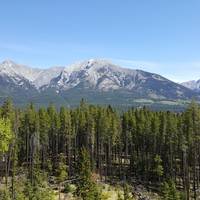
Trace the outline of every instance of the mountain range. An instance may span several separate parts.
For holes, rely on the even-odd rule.
[[[68,66],[61,66],[44,69],[32,68],[25,65],[18,64],[10,60],[3,61],[0,65],[0,102],[3,102],[6,98],[11,97],[16,105],[23,106],[29,102],[33,102],[37,105],[47,105],[51,103],[58,105],[76,106],[82,98],[86,99],[88,102],[98,104],[110,104],[120,106],[131,106],[145,104],[167,104],[175,106],[179,102],[186,102],[194,98],[199,100],[200,80],[196,82],[194,81],[179,84],[169,80],[160,75],[136,69],[130,69],[118,66],[109,61],[102,59],[91,59],[82,62],[78,62]]]
[[[200,92],[200,79],[198,80],[193,80],[181,83],[182,85],[194,91]]]

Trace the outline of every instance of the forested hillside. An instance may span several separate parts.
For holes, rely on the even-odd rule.
[[[101,199],[106,199],[101,190],[98,183],[108,183],[112,185],[122,185],[123,190],[122,195],[118,194],[118,199],[138,199],[137,195],[133,189],[139,184],[152,191],[159,194],[159,199],[198,199],[199,195],[200,179],[200,107],[193,102],[184,113],[179,113],[155,111],[151,111],[146,108],[136,109],[131,109],[123,113],[119,113],[110,106],[106,107],[101,107],[92,105],[88,105],[82,100],[80,106],[74,109],[70,109],[62,107],[58,111],[52,104],[47,108],[34,109],[34,105],[30,104],[24,109],[14,108],[9,100],[4,103],[0,109],[0,182],[0,199],[6,200],[9,199],[24,200],[28,199],[49,200],[54,199],[55,188],[58,192],[61,199],[61,193],[69,192],[72,182],[75,186],[73,194],[74,198],[86,200]]]

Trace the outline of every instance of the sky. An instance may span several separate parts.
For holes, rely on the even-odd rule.
[[[179,82],[196,79],[200,79],[200,0],[0,0],[0,62],[6,59],[11,59],[18,63],[26,64],[34,67],[47,68],[51,66],[68,65],[74,62],[94,58],[103,58],[125,67],[136,68],[160,74],[174,81]]]

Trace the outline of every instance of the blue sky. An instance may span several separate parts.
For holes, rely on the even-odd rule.
[[[192,79],[200,79],[200,0],[91,0],[1,0],[0,5],[0,61],[7,59],[11,59],[17,62],[37,67],[48,67],[56,65],[67,65],[77,61],[84,60],[90,58],[104,58],[109,59],[116,63],[127,67],[136,68],[158,73],[168,78],[178,82]]]

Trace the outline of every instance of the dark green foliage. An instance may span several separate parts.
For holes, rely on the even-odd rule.
[[[80,154],[79,156],[77,169],[78,175],[78,180],[77,184],[76,195],[80,197],[84,200],[100,200],[100,195],[97,186],[93,180],[92,181],[92,176],[90,160],[89,155],[86,149],[85,148],[81,148],[80,150]]]
[[[0,191],[0,199],[3,200],[11,200],[9,192],[6,188],[1,188]]]
[[[19,191],[17,184],[19,175],[24,174],[28,183],[28,187],[27,191],[40,194],[40,188],[44,184],[40,181],[41,173],[45,174],[50,178],[44,182],[48,188],[48,180],[52,184],[60,184],[60,191],[64,190],[65,181],[71,181],[77,185],[77,195],[85,199],[94,198],[98,198],[99,192],[96,185],[97,180],[106,181],[130,181],[135,180],[148,185],[154,186],[159,183],[165,182],[163,191],[163,195],[178,195],[176,188],[180,188],[181,192],[186,199],[193,197],[197,199],[200,182],[200,175],[199,171],[200,161],[200,109],[198,105],[193,102],[184,113],[179,113],[158,111],[150,111],[146,107],[139,109],[130,109],[123,113],[118,113],[115,109],[110,106],[105,107],[88,105],[82,100],[78,108],[70,109],[63,107],[58,110],[52,105],[47,108],[36,109],[32,103],[23,110],[14,108],[9,100],[0,109],[0,154],[2,167],[0,173],[6,180],[4,185],[12,198],[16,193],[24,195],[24,191]],[[169,179],[174,180],[174,183],[165,181]]]
[[[63,154],[60,154],[59,157],[59,161],[58,166],[56,171],[57,171],[56,175],[59,182],[63,182],[66,178],[67,180],[67,168],[65,159]]]
[[[162,199],[165,200],[180,200],[181,198],[180,199],[180,194],[176,189],[175,183],[171,180],[167,181],[169,182],[165,182],[163,183],[162,194]]]
[[[64,189],[63,192],[66,193],[73,192],[73,190],[72,190],[70,185],[71,184],[67,183],[64,185]]]
[[[153,171],[155,175],[156,176],[160,178],[161,176],[162,178],[163,172],[162,161],[159,155],[156,155],[154,159],[154,167]]]
[[[67,179],[67,168],[65,158],[63,154],[60,154],[59,156],[59,160],[58,165],[56,170],[56,174],[59,186],[59,197],[60,199],[61,186],[63,185],[62,182]]]
[[[10,144],[13,137],[13,134],[11,128],[11,124],[9,119],[0,119],[0,156],[3,153],[7,152],[9,149],[9,144]]]
[[[27,178],[27,180],[24,187],[24,194],[26,198],[27,196],[29,200],[42,200],[40,199],[47,200],[53,200],[55,199],[55,195],[53,191],[48,185],[46,180],[47,180],[46,176],[40,172],[39,171],[35,174],[34,179],[34,184],[32,184]]]

